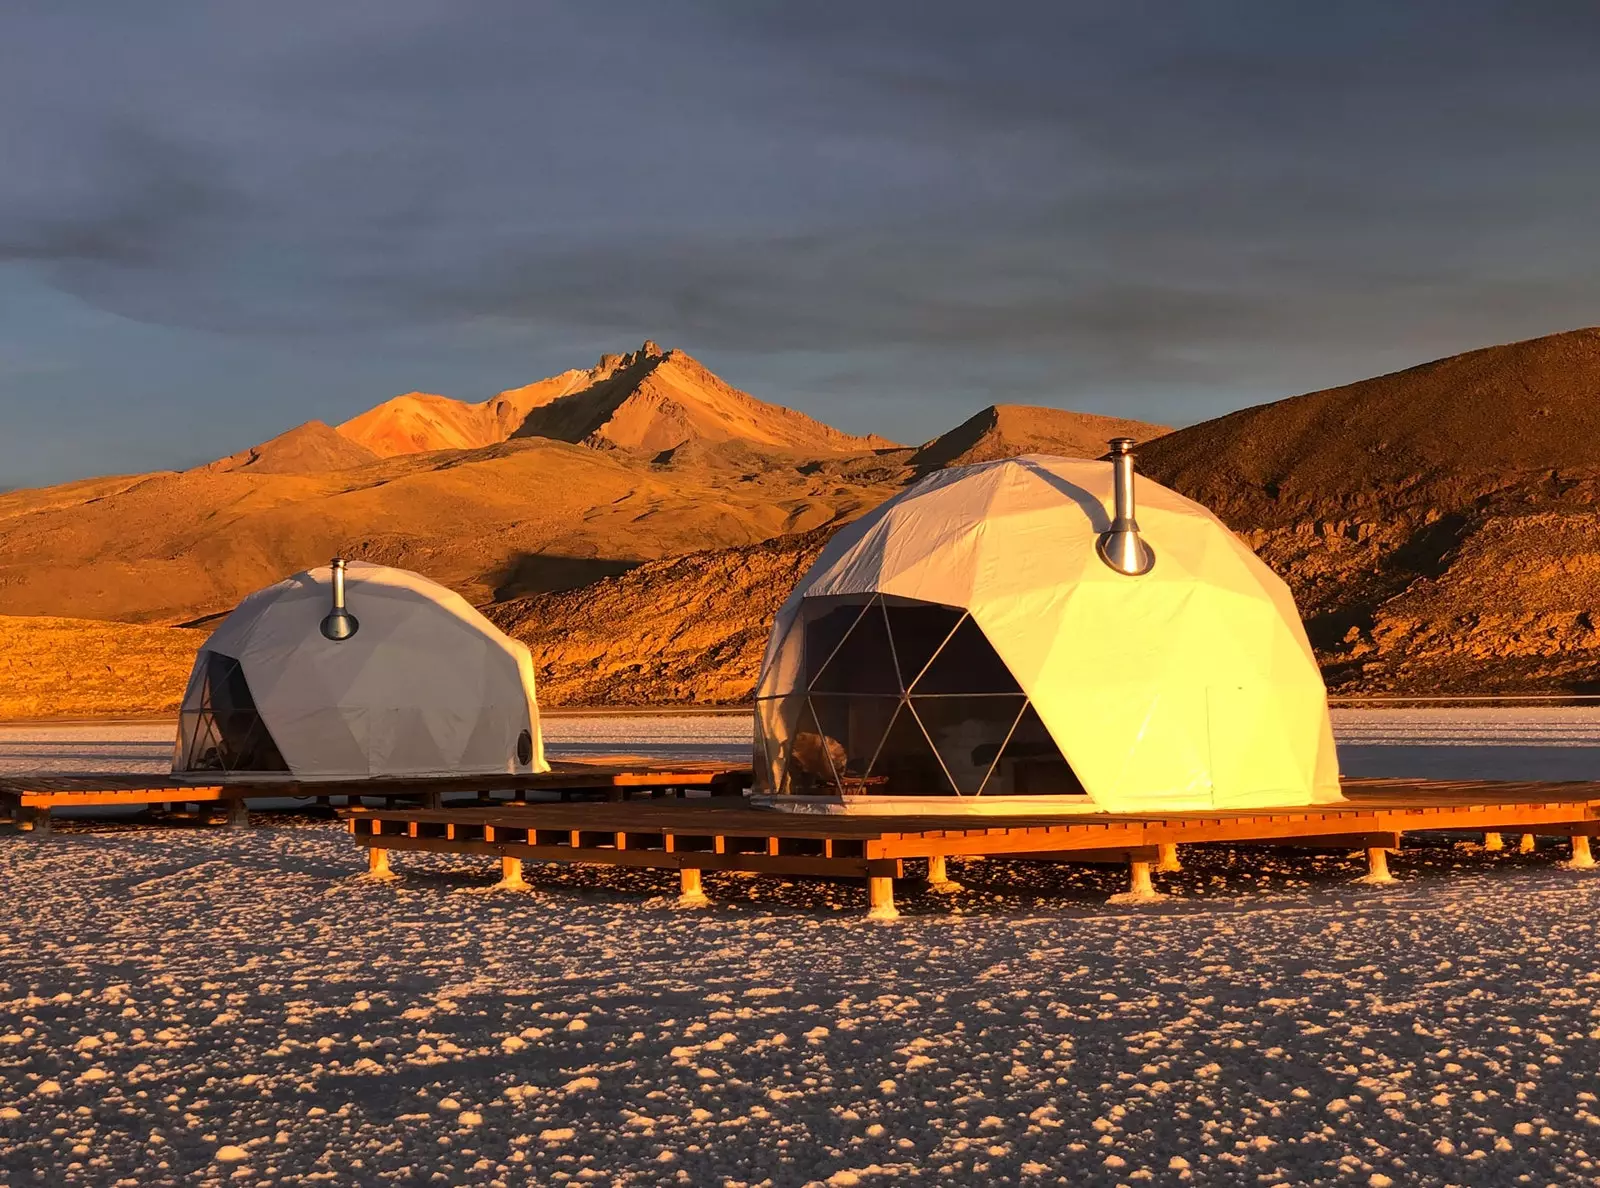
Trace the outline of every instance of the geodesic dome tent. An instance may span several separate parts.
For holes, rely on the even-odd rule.
[[[1097,542],[1112,526],[1113,467],[1108,462],[1029,456],[946,470],[928,477],[838,533],[778,612],[757,689],[756,791],[766,803],[796,810],[964,813],[1181,810],[1292,805],[1338,800],[1341,796],[1325,689],[1291,595],[1283,582],[1207,509],[1148,480],[1140,480],[1137,526],[1154,559],[1146,573],[1121,573],[1097,553]]]
[[[349,607],[358,625],[347,638],[328,638],[321,629],[333,603],[333,566],[302,572],[249,596],[220,624],[200,650],[183,700],[173,765],[174,773],[218,773],[293,780],[546,772],[531,658],[525,645],[508,638],[457,594],[415,573],[361,562],[342,565]]]

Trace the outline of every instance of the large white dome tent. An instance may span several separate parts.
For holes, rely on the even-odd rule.
[[[214,631],[199,651],[183,701],[173,763],[174,773],[246,775],[252,780],[362,779],[546,772],[531,659],[526,646],[504,635],[459,595],[413,572],[356,561],[302,572],[247,597]]]
[[[1286,806],[1341,798],[1326,692],[1291,594],[1281,580],[1203,506],[1143,479],[1134,521],[1131,440],[1114,444],[1116,463],[1031,455],[948,470],[928,477],[836,534],[776,617],[757,688],[756,791],[762,802],[794,810],[920,813],[1011,813],[1176,810]],[[1126,509],[1114,521],[1119,473]]]

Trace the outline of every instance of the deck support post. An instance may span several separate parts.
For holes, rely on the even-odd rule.
[[[1365,883],[1376,884],[1388,883],[1395,881],[1388,868],[1387,859],[1387,849],[1380,847],[1373,847],[1366,850],[1368,873],[1358,881]]]
[[[1571,836],[1571,857],[1568,866],[1573,869],[1586,869],[1593,868],[1596,864],[1591,852],[1591,845],[1589,835],[1576,833]]]
[[[1156,895],[1151,875],[1151,865],[1148,861],[1134,860],[1129,862],[1130,883],[1129,894],[1141,898],[1152,898]]]
[[[685,908],[700,908],[710,906],[710,899],[704,894],[701,868],[684,866],[680,870],[680,894],[677,901],[677,906]]]
[[[369,849],[369,867],[368,874],[370,878],[387,879],[395,877],[390,867],[389,853],[387,849],[373,847]]]
[[[523,872],[523,860],[517,857],[507,856],[501,856],[501,878],[496,887],[502,890],[529,890],[529,885],[525,880]]]
[[[1128,858],[1129,890],[1110,896],[1107,902],[1114,905],[1147,903],[1158,901],[1164,898],[1154,887],[1151,875],[1153,855],[1146,850],[1140,850],[1137,855],[1131,853]]]
[[[249,821],[247,805],[244,799],[240,798],[225,802],[225,813],[222,823],[227,829],[249,829]]]
[[[961,884],[948,878],[947,860],[944,855],[929,856],[927,880],[929,890],[936,894],[954,894],[963,889]]]
[[[438,810],[442,808],[442,794],[437,791],[430,791],[423,794],[421,807],[427,810]]]
[[[18,808],[16,819],[20,828],[37,836],[49,836],[53,831],[49,807]]]
[[[1536,847],[1536,838],[1534,834],[1530,833],[1523,833],[1521,837],[1519,845],[1519,853],[1531,853],[1535,851]]]
[[[869,906],[868,918],[876,920],[890,920],[897,919],[899,915],[894,903],[893,880],[889,877],[870,876],[868,880]]]
[[[1502,836],[1500,832],[1485,832],[1483,842],[1483,850],[1490,852],[1500,851],[1504,849],[1504,844]]]
[[[1155,870],[1164,873],[1180,872],[1182,868],[1178,853],[1178,847],[1176,843],[1160,843],[1158,847],[1158,859]]]

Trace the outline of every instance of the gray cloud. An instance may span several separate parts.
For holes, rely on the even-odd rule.
[[[459,360],[495,326],[533,358],[569,365],[576,345],[649,335],[738,361],[751,388],[805,404],[808,388],[876,396],[871,427],[912,436],[961,411],[970,388],[991,378],[1005,396],[1095,393],[1177,421],[1455,349],[1596,320],[1591,213],[1600,198],[1600,86],[1591,65],[1600,42],[1600,9],[1578,4],[1387,4],[972,3],[896,0],[867,4],[457,4],[436,0],[337,5],[287,3],[13,6],[0,15],[0,44],[21,49],[0,77],[0,264],[120,319],[304,358],[299,374],[358,372],[378,343],[409,336]],[[483,379],[463,366],[458,388]]]

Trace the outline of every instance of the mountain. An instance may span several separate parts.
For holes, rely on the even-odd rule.
[[[1465,353],[1389,375],[1251,408],[1172,433],[1140,451],[1141,469],[1208,505],[1245,538],[1293,587],[1331,684],[1345,690],[1428,692],[1600,689],[1600,644],[1593,625],[1600,554],[1593,518],[1600,494],[1600,329],[1585,329]]]
[[[249,470],[256,474],[314,474],[355,468],[379,460],[377,454],[322,422],[309,421],[263,443],[206,465],[203,470],[220,473]]]
[[[1600,407],[1600,330],[1585,330],[1476,351],[1367,381],[1274,402],[1173,432],[1140,423],[1000,403],[915,449],[849,436],[731,389],[683,353],[646,347],[470,406],[438,397],[390,402],[355,435],[313,422],[237,455],[186,472],[110,477],[0,495],[0,614],[180,624],[224,612],[248,591],[337,553],[412,567],[458,589],[535,650],[546,704],[738,701],[750,695],[771,615],[831,532],[932,469],[1030,450],[1097,456],[1110,436],[1138,437],[1140,471],[1210,505],[1290,583],[1334,691],[1454,692],[1600,691]],[[58,685],[101,680],[40,659],[53,650],[77,663],[105,651],[117,680],[104,695],[167,704],[186,667],[190,632],[86,625],[45,618],[0,622],[0,656],[30,658],[3,670],[12,704],[65,713]]]
[[[808,454],[847,453],[895,446],[884,438],[847,435],[791,409],[765,403],[725,383],[687,354],[646,341],[638,351],[625,355],[605,355],[592,369],[569,371],[474,404],[422,392],[399,396],[340,425],[338,432],[383,457],[445,449],[472,449],[516,438],[534,437],[658,453],[692,442],[739,442]]]
[[[1169,428],[1144,422],[1044,407],[1000,404],[987,407],[952,430],[924,444],[911,457],[911,464],[921,471],[993,460],[1033,452],[1069,457],[1097,458],[1105,454],[1111,438],[1127,436],[1144,443],[1170,432]]]

